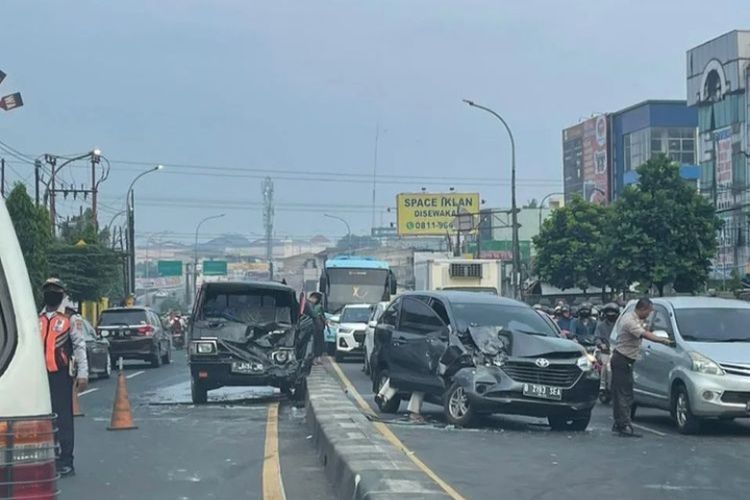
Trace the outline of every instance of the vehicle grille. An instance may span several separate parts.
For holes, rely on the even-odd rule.
[[[730,391],[725,391],[722,396],[721,400],[726,403],[735,404],[747,404],[750,400],[750,392]]]
[[[518,382],[531,383],[563,387],[570,387],[575,384],[582,373],[580,369],[575,365],[565,364],[552,364],[545,368],[541,368],[532,363],[516,362],[508,362],[501,369],[514,380]]]
[[[360,331],[356,331],[358,332],[354,332],[354,339],[359,343],[360,343],[364,342],[366,334],[367,333]]]
[[[722,369],[726,372],[730,374],[746,376],[750,376],[750,365],[728,364],[721,364]]]

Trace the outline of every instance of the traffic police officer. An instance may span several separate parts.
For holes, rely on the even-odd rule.
[[[77,390],[84,390],[88,383],[88,367],[82,318],[73,310],[64,306],[66,291],[64,283],[57,278],[50,278],[42,285],[44,308],[40,314],[40,327],[44,349],[45,362],[48,374],[52,410],[57,416],[59,451],[57,462],[58,472],[63,476],[72,475],[74,471],[73,462],[74,434],[73,405],[72,399],[75,379],[77,379]]]

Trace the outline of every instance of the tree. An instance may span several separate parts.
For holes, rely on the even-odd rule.
[[[379,240],[368,235],[351,235],[351,245],[348,236],[341,238],[337,243],[337,248],[348,249],[373,248],[381,246]]]
[[[588,202],[577,196],[566,206],[556,210],[546,219],[539,234],[532,239],[537,250],[536,271],[541,279],[561,289],[578,288],[585,290],[601,282],[602,242],[602,235],[605,222],[606,208],[600,205]]]
[[[20,183],[16,183],[6,200],[6,206],[10,215],[23,254],[32,288],[39,304],[41,297],[41,285],[49,277],[48,268],[48,252],[52,239],[49,215],[43,207],[36,206],[28,194],[25,186]]]
[[[650,287],[654,286],[662,296],[665,285],[672,284],[679,292],[695,292],[706,282],[717,247],[716,235],[722,224],[710,202],[680,177],[678,166],[662,154],[637,168],[639,184],[628,187],[612,207],[615,222],[609,230],[610,238],[617,242],[610,250],[615,272],[622,275],[627,283],[639,282]]]
[[[538,202],[536,198],[532,198],[525,204],[524,204],[522,208],[535,209],[539,208],[539,206]]]
[[[116,283],[121,279],[121,259],[118,253],[106,247],[96,244],[89,245],[85,244],[72,245],[62,242],[57,242],[50,248],[49,266],[52,273],[66,283],[69,296],[75,301],[97,300],[111,292]]]

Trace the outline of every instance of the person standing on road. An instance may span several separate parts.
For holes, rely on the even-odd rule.
[[[88,366],[83,321],[76,311],[65,307],[63,303],[67,291],[63,282],[55,278],[50,278],[42,285],[44,307],[39,316],[46,368],[47,368],[52,410],[57,416],[59,455],[57,459],[57,469],[62,477],[74,474],[73,457],[74,442],[73,393],[74,387],[81,392],[88,386]]]
[[[656,343],[670,344],[672,340],[659,338],[645,328],[644,323],[647,317],[651,314],[653,307],[650,299],[645,297],[638,300],[634,310],[624,315],[622,319],[614,351],[611,358],[613,405],[613,412],[614,420],[613,431],[624,437],[641,437],[633,431],[631,419],[631,410],[633,403],[633,366],[639,355],[641,343],[643,338]]]
[[[318,292],[312,292],[309,296],[308,301],[310,302],[312,309],[312,318],[315,324],[315,329],[313,335],[313,348],[314,364],[320,364],[321,358],[323,354],[325,341],[324,336],[324,331],[326,327],[326,322],[325,315],[322,303],[322,295]]]

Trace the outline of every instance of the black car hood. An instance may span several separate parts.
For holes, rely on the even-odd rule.
[[[511,351],[509,354],[514,357],[551,357],[570,357],[583,354],[582,349],[579,345],[572,341],[557,337],[536,335],[513,331],[502,334],[510,334],[511,342]]]
[[[537,335],[507,330],[499,330],[495,327],[469,327],[469,333],[474,343],[484,354],[495,355],[502,351],[508,356],[517,357],[571,357],[582,353],[581,346],[569,340],[557,337]]]

